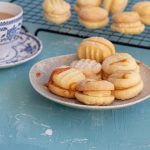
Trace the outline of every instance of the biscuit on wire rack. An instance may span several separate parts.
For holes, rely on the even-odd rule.
[[[139,34],[143,32],[145,28],[144,24],[141,21],[139,14],[136,12],[123,12],[121,13],[120,13],[113,15],[112,19],[112,23],[111,27],[112,31],[121,32],[119,33],[128,34]]]
[[[123,12],[126,7],[128,3],[128,0],[104,0],[104,7],[108,12],[113,14],[122,12],[122,10]]]
[[[76,3],[74,5],[74,9],[76,12],[76,13],[80,12],[78,11],[84,7],[91,6],[95,6],[99,7],[101,3],[101,0],[76,0]]]
[[[146,25],[150,25],[150,1],[142,1],[137,3],[133,6],[132,10],[136,12],[140,15],[141,21]]]
[[[107,25],[109,21],[108,13],[105,9],[98,7],[90,6],[86,6],[88,7],[84,7],[78,11],[77,16],[78,14],[78,19],[80,24],[89,29],[96,29],[101,28]]]
[[[46,20],[53,23],[57,24],[61,24],[65,22],[70,18],[71,14],[70,8],[70,4],[66,2],[63,0],[44,0],[42,5],[43,7],[43,14]]]

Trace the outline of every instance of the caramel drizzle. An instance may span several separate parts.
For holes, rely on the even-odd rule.
[[[113,62],[109,65],[113,65],[117,63],[123,62],[127,62],[127,59],[123,59],[115,62]]]
[[[40,71],[39,73],[38,71],[35,75],[37,76],[35,77],[40,77],[41,75]]]
[[[71,69],[71,67],[68,67],[64,68],[58,68],[54,70],[53,71],[50,76],[49,80],[47,84],[44,84],[44,86],[48,87],[48,84],[53,84],[57,87],[64,90],[64,89],[60,87],[53,82],[53,76],[57,74],[57,75],[61,73],[70,69]],[[70,95],[72,92],[72,86],[76,83],[72,83],[69,87],[68,92]],[[65,90],[67,90],[66,88]]]

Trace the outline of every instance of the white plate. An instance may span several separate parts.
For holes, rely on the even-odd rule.
[[[28,33],[21,32],[18,36],[16,40],[8,45],[7,48],[8,50],[9,48],[9,52],[6,57],[0,59],[0,68],[7,68],[9,67],[18,65],[28,61],[36,57],[42,50],[42,44],[40,40],[36,37]],[[1,45],[1,49],[5,48],[7,46],[5,45]]]
[[[74,60],[78,58],[73,54],[71,55],[67,55],[49,58],[39,62],[32,67],[29,74],[30,81],[34,89],[40,94],[48,99],[60,104],[71,107],[76,108],[92,110],[111,109],[123,108],[124,107],[130,106],[143,101],[150,97],[150,69],[144,65],[145,64],[139,63],[139,64],[141,71],[142,74],[141,74],[144,81],[144,88],[142,92],[136,97],[129,100],[123,101],[115,100],[111,105],[107,106],[90,106],[82,104],[78,102],[74,99],[69,99],[60,97],[53,94],[49,91],[45,85],[48,82],[50,74],[54,68],[63,65],[68,65]]]

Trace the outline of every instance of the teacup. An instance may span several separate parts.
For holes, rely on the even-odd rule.
[[[0,2],[0,59],[4,58],[9,52],[9,48],[5,48],[8,47],[5,45],[8,45],[13,41],[15,40],[17,36],[20,32],[22,24],[23,16],[23,9],[19,6],[15,4],[7,2]]]

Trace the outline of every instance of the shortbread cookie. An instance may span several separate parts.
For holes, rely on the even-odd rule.
[[[126,7],[128,3],[128,0],[104,0],[104,7],[107,11],[113,13],[111,14],[119,13],[123,11],[124,11],[124,10]]]
[[[121,32],[119,33],[128,34],[139,34],[144,31],[145,26],[142,23],[140,19],[140,15],[139,17],[138,13],[134,12],[124,12],[120,13],[115,15],[114,14],[112,18],[113,22],[111,26],[112,31]]]
[[[87,1],[83,0],[77,0],[74,6],[74,10],[78,13],[80,9],[84,8],[82,7],[91,6],[95,6],[99,7],[101,3],[101,0],[85,0]]]
[[[53,82],[58,86],[65,89],[75,90],[75,87],[78,82],[84,80],[85,78],[84,74],[79,70],[74,68],[69,67],[67,68],[58,68],[55,70],[53,72],[51,77]],[[62,72],[59,72],[60,71]]]
[[[56,85],[52,82],[51,81],[48,83],[48,87],[51,92],[57,95],[68,98],[75,98],[75,91],[65,89],[60,87]]]
[[[141,81],[141,77],[139,73],[132,71],[128,71],[124,72],[120,71],[121,72],[117,72],[109,76],[108,81],[114,84],[116,90],[117,89],[124,89],[132,87],[136,85]]]
[[[95,78],[99,78],[100,80],[100,74],[99,76],[101,69],[101,64],[95,61],[96,60],[84,59],[79,59],[81,60],[76,60],[72,62],[70,66],[74,68],[76,68],[82,71],[87,78],[92,78],[92,76],[95,80]]]
[[[114,85],[110,82],[103,80],[99,81],[91,80],[83,80],[76,85],[76,90],[79,91],[110,91],[114,90]]]
[[[47,21],[48,19],[48,21],[56,24],[60,24],[63,23],[69,19],[71,15],[70,6],[71,5],[63,0],[44,0],[43,3],[43,14]]]
[[[63,66],[61,67],[55,68],[51,74],[50,77],[48,84],[48,87],[51,92],[57,95],[69,98],[73,98],[74,97],[74,93],[76,85],[78,82],[84,80],[85,78],[84,74],[80,71],[74,68],[72,68],[68,66]]]
[[[142,79],[139,83],[134,86],[131,87],[126,89],[119,90],[115,90],[113,93],[116,99],[123,100],[127,100],[132,98],[136,96],[141,92],[142,92],[143,88],[144,85]]]
[[[150,1],[142,1],[137,3],[133,6],[132,10],[135,11],[140,15],[141,19],[142,22],[147,25],[150,25]]]
[[[90,6],[86,6],[88,7],[83,7],[82,9],[78,11],[78,19],[81,25],[85,26],[87,28],[91,29],[95,29],[103,27],[107,25],[109,21],[108,14],[108,13],[105,9],[98,7]]]
[[[92,38],[88,38],[82,41],[79,46],[77,50],[77,56],[81,59],[90,59],[98,61],[96,62],[101,62],[106,58],[110,56],[115,54],[115,48],[113,44],[109,41],[108,40],[101,37],[90,37]]]
[[[83,91],[83,94],[91,96],[96,96],[103,97],[110,96],[111,95],[111,91]]]
[[[106,80],[108,79],[111,74],[109,74],[105,73],[102,69],[101,74],[101,79]],[[140,73],[140,67],[139,68],[138,64],[135,70],[132,70],[136,73]],[[127,73],[130,71],[126,70],[128,71],[123,70],[125,71],[119,71],[115,72],[118,74],[119,73],[124,73],[122,72]]]
[[[135,60],[132,56],[127,53],[116,53],[116,54],[109,57],[104,60],[102,64],[102,69],[105,74],[106,77],[106,75],[108,76],[118,71],[136,71],[137,69],[137,64]]]
[[[101,71],[100,73],[91,75],[87,77],[86,75],[86,78],[91,79],[98,80],[102,80],[102,76]]]
[[[77,92],[76,91],[75,96],[79,102],[80,100],[80,102],[85,104],[88,105],[110,105],[114,100],[114,96],[111,95],[106,97],[93,96],[89,96],[81,93],[82,92]]]
[[[77,92],[75,94],[75,98],[76,96],[77,100],[85,104],[90,105],[107,105],[111,104],[114,100],[114,96],[113,96],[111,91],[115,90],[114,89],[114,88],[113,84],[107,81],[101,80],[103,81],[88,80],[84,80],[80,82],[79,82],[76,87]]]

